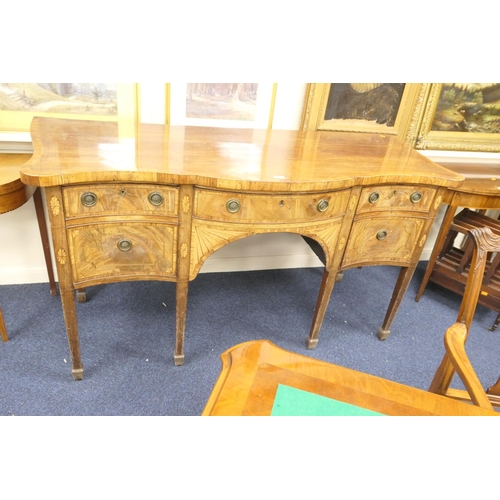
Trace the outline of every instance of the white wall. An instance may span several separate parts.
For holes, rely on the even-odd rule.
[[[219,250],[209,257],[203,266],[201,272],[252,270],[280,268],[313,267],[322,265],[299,235],[280,233],[276,234],[257,235],[231,244]],[[12,212],[0,215],[0,284],[10,284],[48,282],[46,269],[33,201],[32,198],[23,206]],[[289,84],[279,83],[276,98],[273,128],[280,129],[299,129],[300,121],[306,88],[306,84]],[[141,83],[141,116],[143,122],[156,123],[163,123],[165,118],[165,89],[164,84]],[[434,152],[430,151],[423,154],[436,161],[468,159],[472,156],[479,161],[500,161],[500,154],[485,154]],[[428,260],[444,211],[442,206],[422,254],[422,260]]]
[[[29,283],[48,282],[48,278],[34,204],[32,197],[28,202],[14,211],[0,215],[0,284]]]

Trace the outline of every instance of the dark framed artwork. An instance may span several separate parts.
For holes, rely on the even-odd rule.
[[[416,135],[417,120],[419,105],[422,101],[422,84],[394,83],[337,83],[321,84],[315,83],[308,85],[302,120],[302,129],[306,129],[341,131],[386,133],[400,136],[410,142]]]

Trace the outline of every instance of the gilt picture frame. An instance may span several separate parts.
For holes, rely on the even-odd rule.
[[[425,95],[425,103],[415,147],[422,150],[440,150],[482,152],[500,152],[500,83],[433,83],[426,84]]]
[[[39,116],[86,120],[111,121],[136,123],[138,107],[138,85],[134,83],[128,84],[119,83],[113,84],[41,84],[30,83],[26,84],[0,84],[0,132],[12,134],[29,132],[30,125],[34,116]],[[79,86],[90,86],[94,85],[93,94],[82,96]],[[65,95],[57,94],[60,85],[71,86]],[[112,88],[106,96],[103,90],[107,86]]]
[[[379,133],[397,135],[406,142],[414,145],[418,133],[419,120],[424,102],[425,92],[424,84],[374,84],[370,83],[358,84],[311,83],[307,86],[301,125],[302,130],[316,130],[358,132]]]

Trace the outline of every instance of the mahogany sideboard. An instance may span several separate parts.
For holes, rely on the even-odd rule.
[[[90,285],[129,280],[164,280],[176,283],[176,335],[174,363],[180,366],[184,360],[184,340],[188,287],[209,255],[226,244],[257,233],[288,232],[300,234],[317,242],[324,251],[325,269],[307,342],[308,349],[314,348],[338,272],[350,267],[373,265],[393,265],[402,267],[378,338],[385,339],[414,271],[436,213],[448,188],[460,186],[463,177],[432,162],[391,135],[334,132],[232,129],[142,124],[136,127],[110,122],[81,121],[36,117],[30,126],[35,153],[21,171],[21,179],[25,184],[44,187],[50,218],[64,315],[72,361],[72,374],[75,379],[83,378],[74,291]]]

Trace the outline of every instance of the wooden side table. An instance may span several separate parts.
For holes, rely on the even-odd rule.
[[[49,280],[50,290],[52,295],[56,295],[57,293],[51,259],[49,239],[46,225],[40,189],[35,187],[26,185],[21,182],[19,170],[21,166],[29,159],[29,155],[23,154],[0,154],[0,214],[4,213],[17,209],[25,203],[33,196],[46,264]],[[3,343],[7,341],[8,337],[2,312],[0,308],[0,332]]]
[[[463,257],[463,252],[456,252],[451,246],[457,232],[465,233],[467,228],[489,226],[496,232],[498,224],[492,220],[481,222],[481,215],[476,216],[467,210],[456,216],[457,209],[461,207],[483,211],[500,208],[500,163],[488,164],[458,163],[442,163],[445,167],[463,176],[466,180],[457,188],[449,188],[443,201],[448,206],[423,279],[416,297],[418,302],[430,280],[457,293],[463,294],[467,277],[468,270],[459,261],[467,261]],[[500,293],[491,288],[488,283],[484,283],[484,293],[480,295],[479,303],[498,311],[498,305],[494,302]],[[457,266],[452,262],[458,259]]]
[[[309,399],[319,397],[324,399],[326,404],[330,399],[330,409],[335,402],[332,413],[316,413],[323,415],[366,415],[372,412],[384,415],[410,416],[439,415],[485,415],[498,416],[498,413],[398,383],[291,352],[278,347],[266,339],[239,344],[221,354],[222,370],[203,412],[203,416],[268,416],[274,413],[276,398],[280,386],[291,389],[292,397],[301,397],[304,391]],[[311,404],[305,405],[299,404],[293,413],[277,413],[289,415],[311,415]]]

